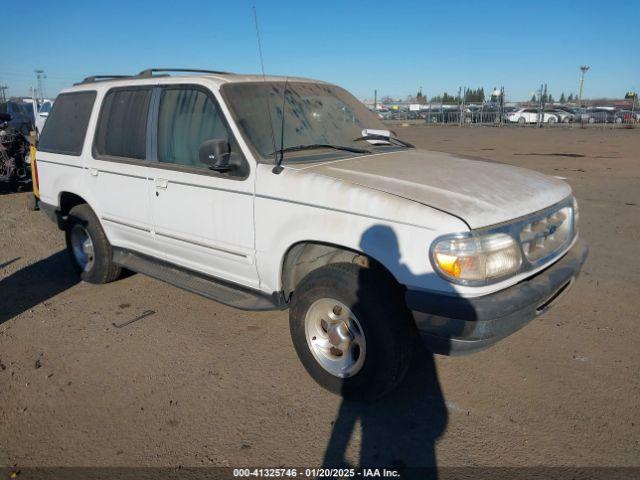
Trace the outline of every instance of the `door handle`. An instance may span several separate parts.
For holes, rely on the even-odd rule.
[[[155,180],[155,185],[157,189],[166,189],[168,185],[168,181],[167,179],[157,178]]]
[[[90,168],[89,171],[91,176],[98,176],[99,170],[95,168]]]

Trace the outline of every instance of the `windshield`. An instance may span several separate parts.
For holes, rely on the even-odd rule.
[[[363,129],[373,129],[386,130],[384,124],[359,101],[343,89],[329,84],[300,82],[288,82],[285,89],[285,82],[254,82],[250,83],[230,83],[222,87],[223,94],[241,131],[256,153],[264,159],[273,159],[273,151],[281,149],[281,139],[283,149],[308,145],[333,145],[345,147],[368,148],[368,143],[356,140],[363,135]],[[284,134],[281,130],[284,110]]]

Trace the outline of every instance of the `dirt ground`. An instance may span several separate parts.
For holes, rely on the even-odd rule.
[[[421,348],[407,379],[397,392],[374,405],[347,404],[315,385],[298,361],[289,338],[287,312],[252,313],[235,310],[138,274],[101,287],[78,282],[67,261],[62,235],[41,212],[25,212],[26,194],[0,194],[0,465],[16,466],[318,466],[349,463],[400,467],[417,465],[458,466],[640,466],[640,130],[560,129],[397,126],[397,134],[421,147],[497,160],[566,178],[580,201],[580,233],[590,243],[591,254],[575,287],[549,312],[493,348],[468,357],[435,357]],[[114,327],[149,310],[155,313],[123,328]]]

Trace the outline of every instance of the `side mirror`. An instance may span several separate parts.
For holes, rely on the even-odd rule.
[[[219,172],[228,172],[236,167],[230,163],[230,158],[231,156],[229,144],[226,140],[216,139],[208,140],[202,143],[199,149],[199,162],[209,166],[209,169]]]
[[[49,113],[47,112],[42,112],[38,114],[40,115],[39,116],[44,118],[48,117]]]

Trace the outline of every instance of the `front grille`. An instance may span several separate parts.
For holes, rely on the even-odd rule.
[[[520,240],[523,252],[527,260],[531,263],[536,263],[551,256],[555,253],[560,251],[570,243],[573,235],[573,209],[569,206],[565,206],[553,211],[549,212],[534,218],[530,221],[526,221],[521,224],[520,235]]]

